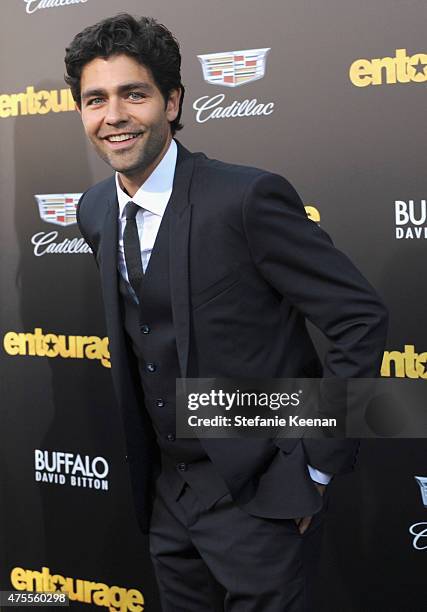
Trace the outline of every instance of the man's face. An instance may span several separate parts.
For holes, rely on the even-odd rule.
[[[84,66],[81,77],[81,116],[86,133],[100,156],[115,170],[127,177],[147,177],[161,159],[171,139],[170,123],[178,115],[180,92],[174,89],[166,103],[149,70],[127,55],[121,54],[106,59],[96,58]]]

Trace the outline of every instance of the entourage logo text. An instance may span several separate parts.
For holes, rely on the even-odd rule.
[[[351,65],[349,71],[349,77],[352,84],[358,87],[366,87],[372,85],[381,85],[385,84],[392,85],[399,83],[403,84],[410,83],[423,83],[427,81],[427,54],[423,53],[417,53],[411,56],[408,55],[406,49],[396,49],[394,57],[387,57],[372,59],[357,59]]]
[[[0,118],[4,118],[31,115],[43,115],[51,112],[55,113],[73,111],[75,110],[75,103],[71,94],[71,90],[66,88],[59,90],[45,90],[35,91],[34,86],[28,86],[25,92],[8,94],[0,94]]]
[[[304,206],[308,218],[312,221],[316,223],[320,223],[320,212],[316,207],[311,204]]]
[[[83,456],[67,452],[35,449],[34,465],[35,471],[35,481],[40,482],[101,490],[108,490],[109,484],[107,477],[109,472],[109,465],[107,461],[104,457],[99,456],[91,458],[87,455]]]
[[[387,377],[422,379],[427,379],[427,352],[417,353],[414,345],[409,344],[404,346],[404,351],[385,351],[383,357],[381,369],[381,377]]]
[[[427,239],[427,201],[423,200],[417,201],[413,200],[403,201],[398,199],[395,203],[395,235],[396,239]]]
[[[9,331],[4,335],[3,346],[6,353],[11,356],[27,356],[57,358],[59,357],[64,358],[98,360],[105,368],[111,368],[110,355],[108,347],[109,342],[108,337],[101,338],[96,336],[83,336],[46,333],[40,328],[35,328],[33,332],[21,332]]]
[[[266,61],[270,48],[256,49],[206,54],[197,56],[201,64],[204,79],[208,84],[232,88],[240,86],[262,79],[265,75]],[[227,101],[225,94],[221,93],[213,96],[203,95],[193,102],[193,108],[196,112],[196,121],[203,124],[211,119],[220,119],[265,116],[271,115],[274,110],[274,102],[258,102],[257,98]]]
[[[56,8],[69,5],[81,4],[85,4],[88,0],[23,0],[26,6],[26,10],[27,14],[32,14],[41,9]]]
[[[48,566],[42,566],[41,571],[16,567],[11,570],[10,581],[13,588],[17,591],[66,593],[71,601],[75,601],[84,604],[90,604],[106,608],[111,612],[143,612],[145,608],[145,602],[143,594],[138,589],[128,589],[117,586],[110,586],[104,583],[80,578],[68,577],[52,572]]]

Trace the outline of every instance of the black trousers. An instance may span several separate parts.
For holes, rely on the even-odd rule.
[[[150,532],[150,550],[160,592],[163,612],[312,612],[316,610],[312,589],[320,554],[323,519],[327,504],[326,497],[322,510],[314,516],[307,531],[301,536],[294,519],[267,519],[251,516],[239,508],[228,493],[219,499],[209,508],[204,508],[189,485],[185,486],[178,500],[174,499],[167,484],[160,478],[157,482]]]

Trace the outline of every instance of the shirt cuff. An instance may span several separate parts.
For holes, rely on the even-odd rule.
[[[329,483],[332,478],[332,474],[322,472],[308,464],[307,465],[308,469],[311,479],[320,484],[326,485],[329,484]]]

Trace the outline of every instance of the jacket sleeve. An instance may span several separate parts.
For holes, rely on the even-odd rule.
[[[247,188],[243,205],[243,224],[252,258],[259,271],[266,280],[325,334],[330,343],[323,366],[323,377],[349,378],[358,377],[372,378],[378,376],[386,339],[388,317],[386,308],[373,288],[348,258],[334,246],[328,234],[315,223],[308,219],[302,202],[293,187],[282,177],[268,172],[257,176]],[[308,463],[323,472],[336,473],[352,470],[359,442],[351,440],[334,440],[304,439],[304,445]]]

